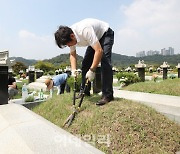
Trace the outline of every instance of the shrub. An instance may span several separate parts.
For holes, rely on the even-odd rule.
[[[34,100],[34,96],[28,96],[25,100],[25,102],[33,102]]]
[[[53,71],[49,71],[48,74],[51,75],[55,75],[55,72]]]
[[[67,83],[72,90],[74,89],[74,77],[69,77],[67,81]],[[81,81],[81,75],[78,75],[77,80],[76,88],[76,92],[79,92],[80,91]]]
[[[170,73],[169,78],[174,79],[176,78],[175,74],[171,74]]]
[[[48,72],[44,72],[43,76],[44,75],[49,75]]]
[[[127,79],[122,82],[124,82],[126,86],[133,83],[140,82],[140,78],[135,74],[133,73],[123,72],[119,72],[121,73],[117,73],[116,76],[119,82],[120,82],[120,79]]]

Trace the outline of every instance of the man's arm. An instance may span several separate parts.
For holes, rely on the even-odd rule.
[[[70,58],[71,68],[72,70],[76,70],[77,60],[76,51],[70,51]]]
[[[103,50],[98,40],[92,47],[95,51],[93,62],[90,68],[92,70],[90,71],[95,71],[95,69],[96,69],[98,65],[101,60],[103,52]]]

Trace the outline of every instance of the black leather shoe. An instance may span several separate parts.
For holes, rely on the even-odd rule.
[[[107,97],[103,97],[101,100],[96,103],[97,106],[98,104],[98,106],[106,104],[111,101],[114,100],[114,97],[109,98]]]

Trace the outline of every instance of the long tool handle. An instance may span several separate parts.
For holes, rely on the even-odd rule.
[[[83,100],[84,98],[86,88],[87,90],[89,80],[87,78],[86,80],[85,87],[84,87],[82,96],[79,103],[78,108],[80,108]]]
[[[76,112],[72,113],[74,114],[71,114],[70,118],[67,124],[67,128],[68,127],[72,124],[73,119],[74,120]]]
[[[73,106],[75,106],[76,95],[77,83],[77,74],[74,78],[74,87],[73,92],[74,90],[73,99]]]

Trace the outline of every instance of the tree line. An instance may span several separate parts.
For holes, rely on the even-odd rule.
[[[128,56],[115,53],[112,53],[112,66],[123,68],[130,66],[134,67],[134,65],[138,63],[139,60],[144,60],[145,64],[149,65],[148,66],[152,65],[158,67],[165,61],[172,67],[178,66],[177,65],[179,62],[180,64],[180,54],[168,56],[158,55],[148,56],[144,57],[140,57]],[[18,74],[20,70],[24,70],[28,68],[29,65],[34,65],[35,67],[35,68],[43,70],[45,72],[54,71],[57,69],[64,69],[67,67],[65,66],[70,66],[69,55],[70,54],[63,54],[59,55],[50,59],[46,59],[41,61],[33,60],[27,60],[23,58],[19,57],[13,57],[16,61],[15,65],[12,67],[15,73]],[[84,57],[77,55],[77,60],[78,58],[77,64],[78,68],[81,68],[81,63]]]

